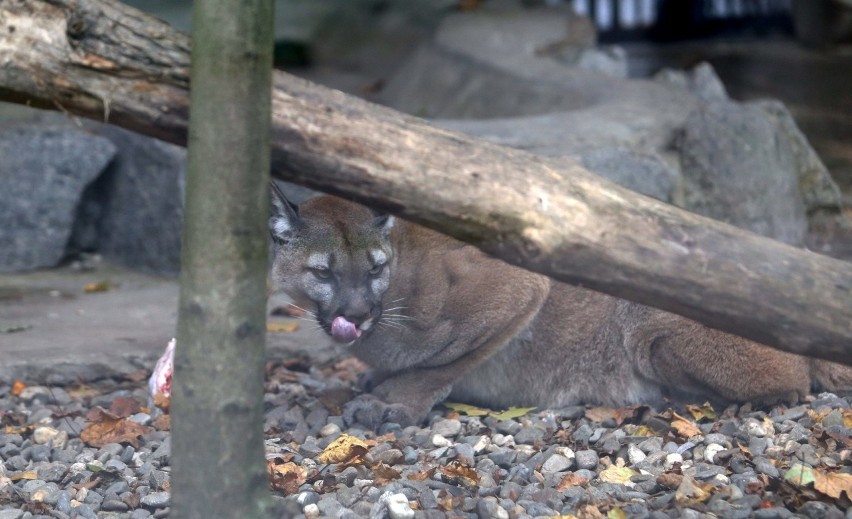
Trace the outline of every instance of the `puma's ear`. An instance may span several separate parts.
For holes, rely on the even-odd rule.
[[[377,214],[372,223],[376,227],[382,230],[383,236],[386,237],[389,235],[395,223],[395,216],[388,214]]]
[[[287,199],[282,190],[273,181],[269,183],[270,188],[271,204],[270,210],[271,214],[269,221],[269,229],[272,239],[278,244],[284,244],[291,240],[295,233],[301,225],[301,219],[298,213],[298,207]]]

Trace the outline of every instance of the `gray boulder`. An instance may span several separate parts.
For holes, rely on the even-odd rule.
[[[185,187],[186,151],[182,148],[109,125],[87,124],[92,131],[111,141],[117,150],[115,160],[99,179],[87,190],[81,217],[76,226],[73,245],[78,249],[94,249],[107,259],[136,269],[163,274],[175,274],[179,272],[183,206]]]
[[[686,119],[682,132],[674,143],[680,154],[686,207],[693,211],[790,244],[801,244],[807,231],[805,205],[799,189],[799,179],[796,157],[788,139],[783,139],[777,123],[760,107],[729,102],[703,104]]]
[[[115,147],[106,139],[84,133],[67,126],[51,126],[15,125],[0,131],[0,181],[4,187],[0,192],[0,271],[9,272],[55,266],[63,259],[84,189],[100,174],[115,155]]]

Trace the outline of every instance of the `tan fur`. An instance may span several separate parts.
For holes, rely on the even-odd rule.
[[[797,399],[808,392],[814,382],[829,390],[852,386],[852,368],[788,354],[706,327],[685,318],[562,283],[501,262],[474,248],[420,226],[398,220],[391,232],[390,284],[380,300],[385,308],[403,306],[406,319],[391,326],[375,326],[351,345],[352,352],[374,368],[372,395],[364,395],[349,405],[345,417],[375,426],[386,420],[406,424],[422,420],[433,406],[445,397],[495,408],[517,405],[553,407],[584,403],[616,406],[638,402],[654,403],[663,397],[765,402]],[[374,215],[362,207],[330,196],[306,202],[300,209],[305,221],[342,222],[354,228],[363,227]],[[279,250],[273,270],[273,280],[286,287],[299,258]]]

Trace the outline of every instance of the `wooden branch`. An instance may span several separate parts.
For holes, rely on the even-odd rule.
[[[852,265],[794,248],[673,207],[613,185],[569,162],[534,156],[429,126],[423,121],[281,73],[274,74],[272,164],[276,176],[373,205],[474,244],[506,261],[573,283],[684,315],[713,327],[735,333],[784,350],[852,364]],[[178,144],[186,144],[188,38],[165,25],[112,0],[0,0],[0,97],[102,120]]]

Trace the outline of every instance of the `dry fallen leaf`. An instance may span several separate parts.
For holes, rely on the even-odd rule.
[[[627,519],[627,514],[620,508],[616,506],[610,510],[607,514],[607,519]]]
[[[36,471],[26,471],[11,476],[8,478],[12,481],[25,480],[37,480],[38,478]]]
[[[785,480],[794,485],[802,487],[806,486],[815,482],[815,478],[816,470],[798,463],[790,467],[784,475]]]
[[[627,467],[619,467],[615,465],[612,465],[599,473],[599,480],[609,483],[621,484],[630,487],[634,485],[630,480],[631,477],[639,473]]]
[[[294,332],[299,329],[299,322],[267,322],[266,327],[267,332],[280,333],[290,333]]]
[[[475,406],[467,404],[450,402],[445,402],[441,404],[448,408],[468,416],[485,416],[489,415],[492,411]]]
[[[141,411],[141,404],[136,399],[128,397],[119,396],[112,401],[109,409],[110,413],[119,417],[128,417]]]
[[[437,467],[433,467],[433,468],[417,472],[413,474],[409,474],[406,479],[417,481],[422,481],[427,480],[432,478],[437,470]]]
[[[533,407],[527,408],[511,407],[503,411],[496,411],[467,404],[450,402],[444,402],[442,405],[462,414],[475,417],[482,416],[492,416],[499,420],[508,420],[520,417],[525,415],[537,408]]]
[[[152,431],[153,428],[119,417],[99,407],[95,407],[88,412],[87,417],[91,422],[80,434],[80,439],[91,446],[100,448],[109,443],[128,443],[135,448],[141,446],[138,437]]]
[[[536,409],[536,407],[511,407],[506,410],[501,412],[492,412],[489,414],[498,420],[509,420],[513,419],[518,418],[527,414]]]
[[[83,286],[83,291],[86,293],[92,293],[105,292],[110,290],[114,287],[110,282],[106,281],[100,281],[98,282],[88,283]]]
[[[585,418],[591,421],[596,422],[603,422],[610,419],[615,419],[616,414],[616,410],[614,408],[604,407],[592,407],[585,410]]]
[[[573,473],[568,473],[562,478],[555,488],[558,492],[562,492],[567,489],[571,487],[578,486],[585,486],[589,481],[588,479],[577,475]]]
[[[368,451],[368,445],[363,441],[353,436],[343,434],[326,447],[324,451],[318,456],[318,460],[323,463],[329,464],[336,463],[352,463],[363,457]]]
[[[153,401],[154,405],[159,408],[165,412],[169,412],[170,408],[170,396],[166,395],[161,392],[159,392],[154,396]]]
[[[10,392],[12,396],[18,397],[24,390],[28,386],[22,381],[16,379],[13,384]]]
[[[815,471],[816,476],[814,484],[814,488],[818,491],[831,497],[837,499],[841,498],[841,494],[845,492],[848,499],[852,499],[852,474],[841,473],[837,472],[823,473]]]
[[[681,416],[675,412],[673,414],[673,418],[671,425],[680,436],[687,438],[701,434],[701,431],[695,423]]]
[[[396,470],[384,463],[378,462],[371,467],[373,474],[373,478],[377,486],[383,486],[388,484],[391,482],[400,478],[401,474]]]
[[[852,428],[852,408],[848,409],[843,410],[842,415],[843,419],[844,427],[848,428]]]
[[[170,415],[164,415],[166,414],[157,416],[153,421],[152,425],[156,430],[163,431],[170,431]]]
[[[717,419],[717,414],[709,402],[705,402],[703,405],[699,406],[692,404],[686,406],[687,411],[691,414],[696,421],[699,421],[703,419],[714,421]]]
[[[474,468],[469,467],[462,464],[456,460],[452,460],[447,466],[440,468],[442,477],[452,484],[455,483],[465,486],[476,486],[479,482],[479,476]]]
[[[712,484],[701,483],[688,476],[684,476],[682,481],[675,494],[675,499],[679,504],[686,505],[691,505],[703,502],[709,499],[712,495],[711,491],[713,487]]]
[[[298,492],[301,485],[304,484],[307,478],[307,471],[300,466],[292,462],[276,463],[277,459],[267,460],[267,468],[271,489],[286,494],[294,494]]]

